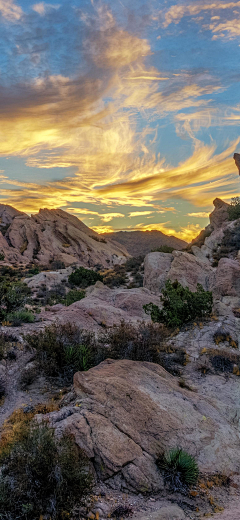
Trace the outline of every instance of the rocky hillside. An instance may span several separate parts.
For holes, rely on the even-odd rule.
[[[77,262],[86,267],[94,267],[97,263],[105,267],[124,262],[129,255],[123,245],[112,242],[111,238],[106,239],[96,233],[85,225],[76,217],[59,209],[54,210],[40,209],[39,213],[30,216],[7,205],[0,205],[0,252],[5,262],[12,264],[28,264],[32,262],[36,264],[48,266],[53,261],[57,260],[62,262],[67,266]]]
[[[158,248],[162,246],[168,246],[178,250],[184,249],[188,243],[173,236],[169,236],[157,230],[152,231],[122,231],[114,233],[107,233],[103,235],[106,239],[110,239],[115,241],[121,244],[126,248],[130,255],[137,257],[141,255],[146,255],[154,249]]]

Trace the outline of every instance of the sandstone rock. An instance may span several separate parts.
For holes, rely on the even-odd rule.
[[[206,291],[213,285],[214,277],[214,269],[204,261],[188,253],[179,251],[174,251],[173,254],[155,253],[151,253],[146,257],[145,262],[144,287],[156,293],[160,292],[166,281],[168,279],[172,281],[178,280],[184,287],[188,286],[191,291],[195,291],[199,282]]]
[[[233,157],[235,161],[235,163],[239,171],[239,175],[240,173],[240,154],[238,153],[234,153]]]
[[[204,262],[198,258],[193,255],[189,254],[185,252],[175,251],[173,253],[174,259],[171,265],[171,268],[168,274],[168,278],[172,281],[178,280],[184,287],[188,287],[192,291],[196,291],[198,283],[202,285],[205,290],[209,290],[213,283],[214,277],[214,270]]]
[[[144,260],[144,286],[151,291],[156,294],[160,293],[165,284],[165,283],[168,278],[168,274],[170,270],[172,262],[174,258],[172,254],[158,252],[154,252],[147,255]]]
[[[43,286],[44,286],[49,290],[53,289],[57,286],[68,281],[68,278],[72,271],[71,267],[57,271],[43,271],[38,274],[33,276],[30,278],[26,278],[24,281],[30,289],[36,290]]]
[[[78,372],[74,377],[74,388],[77,395],[76,406],[64,408],[47,416],[59,436],[66,430],[74,435],[77,443],[91,459],[99,477],[113,487],[141,492],[147,490],[153,492],[160,491],[163,487],[163,480],[155,463],[159,452],[176,446],[180,446],[196,457],[201,471],[212,473],[217,471],[229,474],[240,470],[239,454],[240,443],[238,431],[224,415],[214,400],[180,388],[176,379],[161,367],[152,363],[123,360],[117,361],[108,360],[86,372]]]
[[[145,514],[142,513],[136,516],[132,516],[132,520],[185,520],[186,518],[184,511],[179,507],[175,505],[170,504],[168,505],[163,507],[157,511],[150,512]]]
[[[74,303],[68,307],[58,306],[50,307],[47,312],[43,311],[39,316],[43,319],[54,321],[57,319],[61,322],[68,322],[77,323],[80,328],[84,328],[90,330],[97,330],[101,327],[108,327],[116,324],[120,324],[122,320],[129,322],[136,323],[143,320],[150,321],[150,317],[146,315],[142,306],[153,301],[156,305],[160,303],[159,297],[153,295],[146,288],[125,289],[121,288],[117,289],[111,289],[99,281],[93,286],[89,287],[86,291],[86,297],[81,300]]]
[[[214,293],[215,297],[231,296],[236,297],[240,297],[240,261],[227,258],[221,258],[218,264],[215,281],[212,285],[212,289]]]
[[[35,215],[29,216],[14,209],[9,206],[6,213],[5,206],[0,207],[0,219],[2,214],[3,222],[7,221],[10,225],[6,232],[5,237],[0,237],[0,248],[10,263],[17,262],[27,263],[32,262],[39,264],[47,265],[53,260],[59,260],[64,262],[67,266],[78,262],[87,267],[92,267],[98,263],[106,267],[124,262],[129,255],[124,247],[110,240],[105,240],[94,231],[83,224],[78,218],[59,209],[53,210],[42,209]]]
[[[228,222],[229,218],[228,210],[229,206],[230,205],[226,203],[222,200],[218,198],[216,198],[213,202],[213,203],[215,207],[214,211],[210,214],[209,218],[210,220],[210,224],[213,228],[214,230],[222,227],[224,223]]]

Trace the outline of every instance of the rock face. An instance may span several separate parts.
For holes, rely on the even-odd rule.
[[[195,291],[199,282],[205,290],[209,290],[212,287],[214,278],[214,269],[204,261],[186,252],[174,251],[172,255],[164,253],[149,253],[146,257],[144,263],[144,286],[156,294],[160,292],[164,285],[167,279],[173,281],[178,280],[184,287],[188,286],[191,291]]]
[[[122,320],[127,322],[136,323],[143,320],[150,320],[150,317],[146,315],[143,309],[143,305],[152,302],[158,305],[160,297],[152,295],[146,288],[126,289],[121,288],[112,290],[98,281],[94,286],[89,287],[86,292],[86,298],[74,303],[68,307],[61,305],[57,305],[49,308],[49,311],[43,311],[40,316],[43,319],[49,321],[55,321],[56,317],[61,322],[65,322],[77,323],[80,328],[91,330],[98,330],[102,327],[110,327],[116,324],[120,324]]]
[[[225,203],[225,202],[218,198],[216,198],[213,202],[213,203],[215,207],[214,211],[211,213],[209,217],[210,221],[210,226],[212,226],[213,230],[214,230],[218,229],[222,227],[224,223],[228,222],[229,216],[228,212],[229,204]]]
[[[4,228],[4,237],[0,232],[0,250],[5,256],[5,260],[11,263],[16,262],[26,264],[32,262],[39,264],[47,265],[54,260],[60,260],[67,266],[77,262],[86,267],[92,267],[97,264],[107,267],[114,264],[121,263],[129,256],[124,246],[105,239],[83,224],[78,218],[59,209],[53,210],[44,209],[39,211],[39,213],[30,217],[26,214],[19,212],[10,206],[0,205],[0,217],[3,221],[0,225],[0,231]]]
[[[77,397],[72,406],[68,406],[46,416],[59,435],[66,431],[74,435],[77,443],[89,456],[99,477],[115,488],[125,490],[157,492],[163,489],[163,480],[156,464],[156,459],[160,451],[179,446],[185,449],[197,458],[201,471],[212,473],[217,471],[227,473],[240,470],[240,464],[238,455],[240,446],[239,433],[224,416],[221,408],[215,401],[180,388],[175,378],[158,365],[152,363],[123,360],[117,361],[108,360],[86,372],[77,372],[74,377],[74,387]]]

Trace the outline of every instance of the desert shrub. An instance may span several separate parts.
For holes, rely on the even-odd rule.
[[[22,371],[19,382],[19,386],[21,390],[25,390],[35,381],[39,374],[38,367],[35,365],[30,368]]]
[[[157,248],[153,249],[152,250],[151,252],[157,252],[168,253],[172,253],[175,249],[175,248],[170,246],[164,245]]]
[[[65,324],[56,323],[48,327],[38,333],[25,336],[29,346],[36,349],[36,362],[41,370],[49,377],[58,378],[65,383],[71,383],[74,373],[78,371],[88,370],[92,366],[99,363],[102,359],[98,357],[98,352],[93,334],[79,329],[75,326],[69,323]]]
[[[231,221],[240,218],[240,197],[234,197],[236,198],[232,198],[231,201],[230,205],[228,208],[228,213],[230,222]]]
[[[66,267],[63,261],[59,260],[53,260],[50,264],[50,269],[53,271],[62,270],[60,269],[65,269]]]
[[[0,400],[4,397],[6,392],[5,385],[4,381],[1,378],[0,381]]]
[[[71,289],[67,294],[64,302],[66,306],[68,306],[77,301],[79,301],[85,297],[85,291],[81,290]]]
[[[53,520],[61,520],[69,515],[75,505],[80,505],[83,499],[90,492],[92,480],[89,471],[88,461],[80,451],[71,437],[66,435],[59,439],[54,436],[54,431],[48,427],[46,423],[39,425],[35,423],[23,425],[9,445],[1,451],[0,456],[2,465],[0,479],[0,519],[17,520],[35,520],[46,514]]]
[[[172,491],[186,492],[190,486],[195,485],[197,482],[199,474],[198,466],[195,458],[180,448],[175,448],[166,453],[161,454],[157,460],[157,464],[159,468],[163,473],[165,482],[169,485]]]
[[[85,288],[96,283],[98,281],[103,281],[103,277],[98,273],[92,270],[84,268],[85,267],[80,267],[71,273],[71,274],[68,279],[69,283],[80,287],[84,289]]]
[[[211,314],[213,302],[212,293],[204,290],[202,286],[198,283],[196,292],[191,292],[188,287],[184,288],[178,281],[172,282],[168,280],[165,285],[165,289],[163,289],[160,299],[163,304],[163,308],[161,309],[156,305],[150,303],[143,306],[146,313],[151,315],[152,322],[158,322],[166,324],[169,327],[179,327],[188,322],[196,318],[203,318],[208,316]]]
[[[181,348],[170,347],[165,345],[165,341],[168,334],[168,330],[163,325],[150,323],[147,324],[143,322],[136,326],[123,321],[120,325],[105,330],[98,338],[98,342],[101,347],[101,353],[103,358],[109,357],[113,359],[127,359],[135,361],[146,361],[156,363],[162,366],[168,371],[174,375],[180,375],[180,367],[187,363],[187,355],[185,350]]]
[[[31,292],[27,285],[20,282],[11,282],[7,280],[0,281],[0,319],[5,319],[8,314],[13,312],[17,310],[22,307],[28,301],[28,297]]]
[[[2,252],[0,252],[0,261],[4,261],[5,257],[4,253]]]
[[[126,270],[124,265],[115,265],[113,269],[107,270],[103,275],[103,283],[109,287],[111,288],[115,287],[119,287],[126,284],[128,280],[126,274]]]
[[[7,321],[9,321],[10,322],[12,326],[21,326],[22,323],[33,323],[35,319],[34,314],[30,311],[26,309],[21,309],[21,310],[13,312],[7,315]]]

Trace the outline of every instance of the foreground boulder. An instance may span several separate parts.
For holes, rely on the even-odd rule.
[[[67,431],[74,435],[76,442],[86,453],[91,460],[99,478],[105,481],[114,488],[139,492],[156,492],[163,489],[164,483],[156,464],[158,453],[178,445],[196,457],[201,471],[230,473],[240,471],[239,451],[240,443],[238,431],[222,413],[222,406],[218,407],[215,401],[180,388],[175,378],[158,365],[152,363],[123,360],[116,361],[109,359],[86,372],[77,372],[74,377],[74,388],[77,396],[70,404],[59,411],[51,413],[47,417],[59,436]]]

